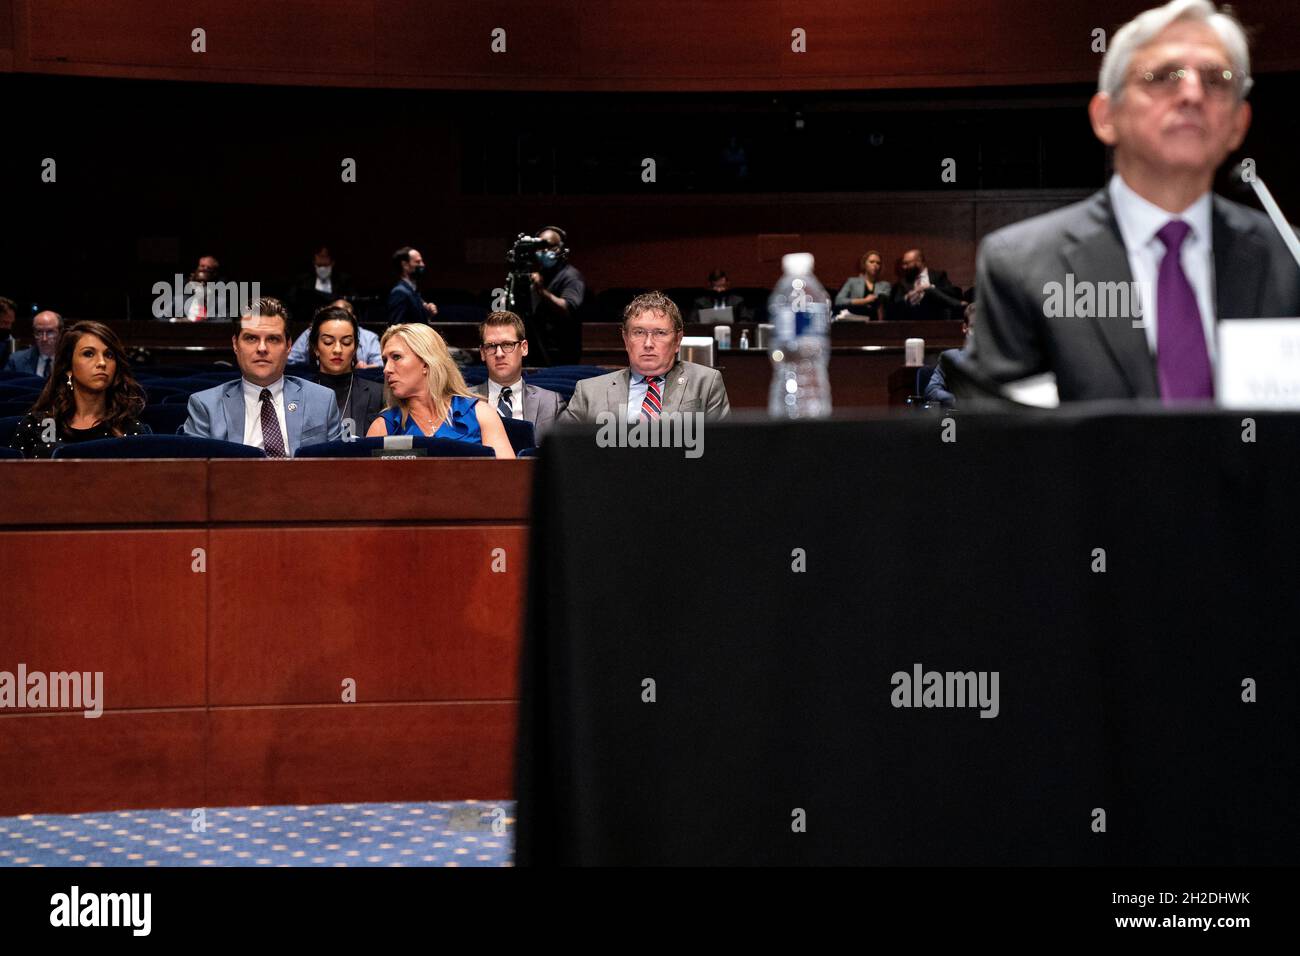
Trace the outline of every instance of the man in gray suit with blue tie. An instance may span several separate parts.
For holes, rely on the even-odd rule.
[[[579,381],[573,396],[559,420],[565,422],[600,423],[600,413],[624,414],[631,424],[643,417],[652,421],[673,414],[701,413],[707,423],[729,416],[730,406],[722,376],[715,368],[678,360],[677,355],[683,333],[683,321],[676,303],[658,290],[637,297],[625,308],[622,333],[629,360],[629,368]]]
[[[488,380],[470,390],[486,399],[504,420],[524,420],[533,424],[535,441],[540,444],[544,434],[554,422],[565,404],[558,393],[523,382],[522,374],[523,359],[528,355],[529,347],[522,319],[513,312],[499,311],[489,314],[480,327],[480,351],[488,372]]]
[[[283,373],[290,348],[288,312],[277,299],[265,298],[256,301],[248,312],[242,316],[232,344],[243,377],[189,397],[188,418],[181,429],[185,434],[262,447],[269,458],[286,458],[295,454],[299,447],[339,439],[343,428],[334,392],[327,388]]]

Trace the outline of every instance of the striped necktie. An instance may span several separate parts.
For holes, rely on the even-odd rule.
[[[512,389],[509,387],[504,387],[500,390],[498,402],[498,409],[500,416],[504,419],[513,419],[513,411],[511,402],[512,396]]]
[[[647,421],[655,421],[659,419],[662,405],[660,386],[661,377],[657,376],[653,378],[646,378],[646,393],[642,403],[640,416]]]

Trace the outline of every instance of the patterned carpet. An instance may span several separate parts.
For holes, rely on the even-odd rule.
[[[0,817],[0,866],[268,866],[340,867],[355,866],[511,866],[513,855],[514,802],[467,801],[443,803],[350,804],[139,811]]]

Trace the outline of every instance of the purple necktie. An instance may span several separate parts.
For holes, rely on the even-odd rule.
[[[1212,375],[1201,316],[1194,291],[1181,265],[1181,248],[1190,231],[1190,224],[1180,220],[1171,220],[1156,235],[1167,249],[1159,267],[1157,287],[1157,364],[1161,396],[1166,403],[1182,400],[1212,398],[1214,394]]]

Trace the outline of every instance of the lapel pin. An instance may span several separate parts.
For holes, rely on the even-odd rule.
[[[287,407],[288,411],[293,412],[291,411],[296,411],[297,407],[298,407],[296,402],[291,402]]]
[[[685,384],[686,380],[684,376],[682,376],[677,379],[677,384],[682,385],[680,384]]]

